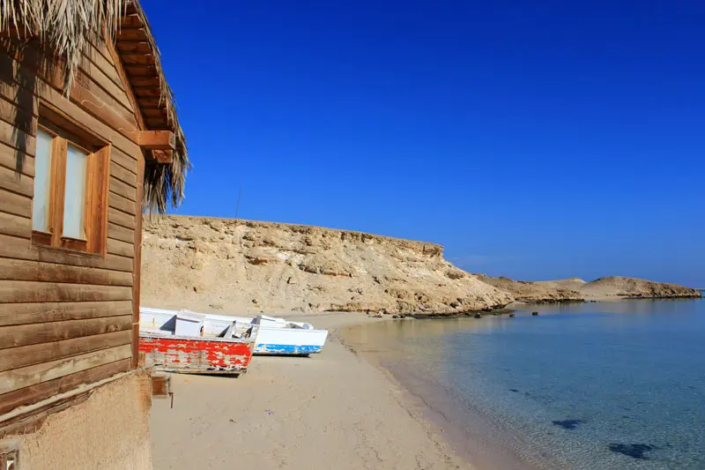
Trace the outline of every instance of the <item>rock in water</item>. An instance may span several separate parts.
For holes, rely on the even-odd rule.
[[[565,420],[556,420],[552,421],[553,425],[561,427],[568,430],[573,430],[577,428],[581,424],[585,423],[585,420],[575,419],[569,419]]]
[[[612,452],[619,453],[640,460],[649,460],[648,453],[659,448],[653,445],[637,443],[635,444],[611,443],[608,447]]]

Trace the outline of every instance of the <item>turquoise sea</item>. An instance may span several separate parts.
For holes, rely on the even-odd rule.
[[[361,353],[380,363],[419,400],[430,415],[447,433],[458,449],[480,468],[490,465],[498,470],[533,469],[620,470],[638,469],[659,470],[705,470],[705,300],[648,300],[531,306],[516,311],[516,317],[498,316],[380,322],[354,327],[343,332],[344,340]],[[540,316],[530,315],[536,309]]]

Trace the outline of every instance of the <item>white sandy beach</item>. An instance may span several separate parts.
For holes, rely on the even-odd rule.
[[[154,400],[151,419],[151,435],[155,470],[194,468],[207,469],[255,468],[261,470],[282,468],[319,470],[342,469],[430,469],[471,469],[470,465],[453,452],[443,439],[443,430],[422,418],[422,411],[389,376],[345,347],[333,333],[321,354],[311,358],[255,357],[248,373],[237,379],[213,376],[173,375],[174,408],[170,409],[169,400]],[[362,321],[378,321],[361,314],[327,314],[315,316],[315,326],[332,329]]]

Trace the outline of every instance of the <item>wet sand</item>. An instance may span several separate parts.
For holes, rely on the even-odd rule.
[[[412,403],[425,419],[443,431],[443,437],[455,452],[474,468],[480,470],[567,470],[567,465],[555,466],[539,455],[531,455],[531,449],[524,441],[524,436],[504,427],[491,415],[469,403],[452,390],[445,387],[436,374],[446,360],[443,356],[443,341],[434,341],[435,337],[459,331],[460,325],[481,331],[491,327],[495,323],[490,319],[479,321],[462,317],[452,317],[441,319],[406,319],[382,324],[367,322],[340,329],[339,333],[344,344],[376,367],[383,371],[405,391],[406,401]],[[408,349],[413,343],[413,350]]]
[[[151,434],[154,468],[158,470],[191,468],[208,469],[254,468],[261,470],[280,468],[321,470],[338,469],[411,470],[472,469],[470,465],[453,451],[446,441],[442,428],[425,418],[426,410],[385,372],[343,345],[335,329],[361,322],[386,321],[371,319],[363,314],[348,313],[290,317],[314,322],[317,327],[331,329],[332,333],[322,353],[311,358],[255,357],[249,372],[237,379],[209,376],[173,375],[174,408],[170,409],[169,400],[154,400],[151,419]]]

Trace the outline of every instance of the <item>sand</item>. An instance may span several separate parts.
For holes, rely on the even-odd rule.
[[[248,373],[237,379],[211,376],[172,375],[175,408],[171,409],[169,400],[154,400],[151,421],[154,470],[191,468],[210,469],[254,468],[261,470],[282,468],[316,470],[344,469],[412,470],[471,469],[470,465],[454,453],[445,440],[442,429],[423,418],[424,411],[390,376],[344,346],[335,333],[335,329],[362,321],[386,321],[368,318],[365,314],[315,314],[315,326],[331,329],[332,333],[322,353],[311,358],[255,357]],[[289,317],[299,319],[312,318],[307,316]]]

